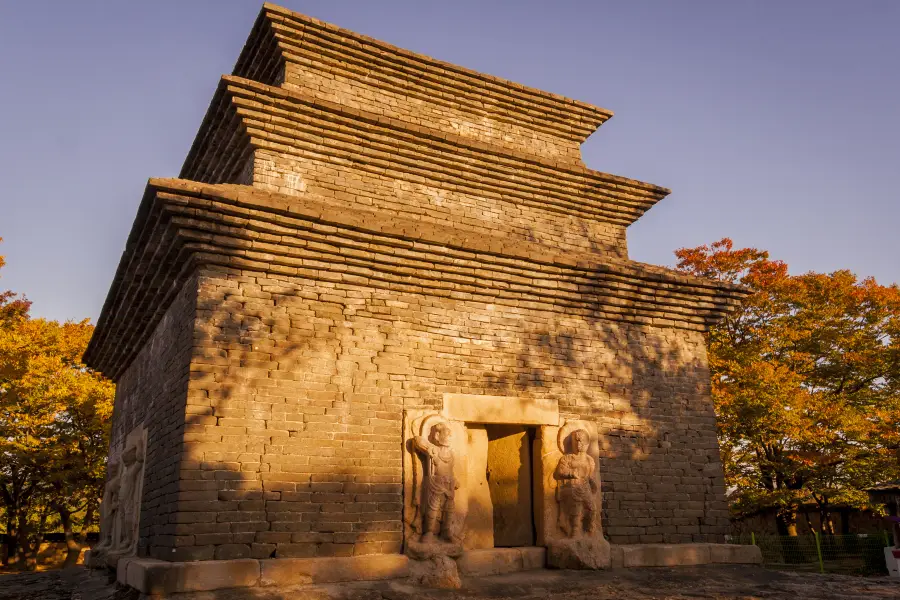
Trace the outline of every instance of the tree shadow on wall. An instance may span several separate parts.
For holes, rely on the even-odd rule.
[[[561,419],[586,419],[598,423],[604,523],[615,513],[616,521],[654,530],[664,523],[647,509],[654,506],[672,516],[677,512],[684,531],[697,531],[683,535],[638,539],[636,530],[612,528],[611,540],[620,542],[657,541],[714,541],[706,535],[717,516],[707,512],[713,504],[723,504],[722,475],[715,438],[715,424],[703,335],[698,332],[633,325],[601,318],[599,299],[592,313],[565,315],[545,313],[533,321],[522,319],[525,331],[513,338],[497,335],[493,340],[497,353],[516,357],[499,371],[494,364],[482,372],[488,394],[554,399],[558,402]],[[686,504],[702,500],[704,509],[686,509]]]
[[[401,550],[402,488],[400,481],[400,431],[395,444],[361,439],[350,430],[358,418],[352,411],[354,399],[343,392],[360,374],[339,333],[348,305],[309,282],[292,277],[258,276],[231,269],[205,269],[200,275],[178,497],[178,523],[169,523],[149,554],[165,560],[203,560],[237,558],[325,557],[396,553]],[[244,597],[281,597],[270,592],[243,590]],[[372,447],[381,444],[379,464],[372,464]]]

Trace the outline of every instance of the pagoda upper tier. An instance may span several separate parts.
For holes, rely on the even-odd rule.
[[[178,179],[150,180],[85,360],[114,379],[122,374],[145,344],[176,297],[199,271],[244,270],[292,278],[313,291],[340,282],[374,289],[586,316],[591,319],[650,327],[704,331],[736,306],[747,291],[725,283],[687,277],[670,270],[628,260],[625,229],[670,191],[657,186],[588,169],[581,163],[579,144],[612,114],[607,110],[428,58],[266,3],[231,75],[223,76]]]
[[[414,53],[368,37],[267,3],[263,7],[234,70],[234,75],[287,89],[301,91],[318,99],[461,137],[563,162],[580,163],[580,144],[612,115],[611,111]]]
[[[555,251],[580,251],[627,259],[625,228],[670,192],[665,188],[588,169],[581,163],[580,144],[611,115],[610,111],[419,55],[266,3],[231,75],[223,77],[179,177],[205,183],[236,183],[288,194],[318,197],[342,206],[357,205],[476,233],[492,232],[547,245]]]

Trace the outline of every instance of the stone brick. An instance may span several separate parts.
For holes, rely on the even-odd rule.
[[[246,558],[251,558],[250,544],[231,543],[233,544],[225,544],[217,545],[214,558],[217,560],[222,560]]]
[[[132,559],[127,565],[124,580],[120,573],[118,577],[119,582],[130,586],[147,595],[159,595],[184,592],[192,592],[255,586],[259,584],[260,574],[260,562],[255,560],[229,560],[198,562],[168,562],[151,559]]]
[[[622,553],[622,567],[654,567],[708,564],[712,562],[710,548],[708,544],[685,544],[648,544],[636,546],[620,546]]]

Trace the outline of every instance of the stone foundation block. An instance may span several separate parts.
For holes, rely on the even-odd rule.
[[[560,569],[587,569],[592,570],[609,568],[611,564],[611,554],[609,542],[602,538],[581,538],[571,539],[565,538],[549,541],[547,561],[549,566]]]
[[[738,564],[762,564],[762,559],[761,549],[758,546],[752,545],[710,544],[711,562],[715,563]]]
[[[457,561],[460,573],[467,576],[486,576],[543,568],[546,563],[546,549],[541,547],[522,547],[518,548],[501,548],[474,550],[465,552]]]
[[[619,546],[622,552],[622,566],[626,568],[635,567],[680,566],[708,564],[712,561],[708,544],[646,544],[644,545],[627,545]]]
[[[187,562],[168,562],[154,559],[137,558],[120,561],[126,563],[123,569],[117,569],[117,580],[145,594],[165,594],[183,592],[208,591],[222,589],[257,586],[260,578],[260,566],[259,561],[251,559]]]
[[[734,564],[760,564],[762,560],[760,549],[755,546],[749,546],[725,544],[688,543],[684,544],[657,544],[611,545],[611,567],[616,568],[683,566],[719,563]]]
[[[260,566],[260,586],[288,585],[294,585],[310,583],[329,583],[362,580],[377,580],[408,577],[409,571],[408,556],[397,554],[370,555],[351,557],[336,557],[268,559],[258,561]]]

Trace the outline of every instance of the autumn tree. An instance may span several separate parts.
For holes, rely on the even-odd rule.
[[[0,501],[5,513],[8,549],[7,559],[17,553],[21,562],[34,553],[42,535],[52,524],[65,530],[69,549],[68,563],[73,563],[80,550],[73,531],[75,515],[79,516],[83,533],[93,520],[102,491],[114,388],[111,383],[86,368],[80,361],[94,328],[87,321],[65,323],[29,318],[27,301],[7,292],[0,296],[0,444]]]
[[[771,260],[767,252],[751,248],[734,249],[731,240],[724,239],[709,246],[676,250],[679,271],[744,285],[753,291],[736,311],[708,333],[709,358],[722,455],[729,487],[735,490],[733,508],[739,513],[775,506],[780,534],[795,535],[798,506],[812,500],[819,507],[823,531],[832,532],[830,513],[834,505],[865,506],[865,487],[898,474],[892,448],[898,447],[898,419],[900,415],[900,291],[896,285],[882,286],[871,278],[860,280],[849,271],[791,276],[784,262]]]

